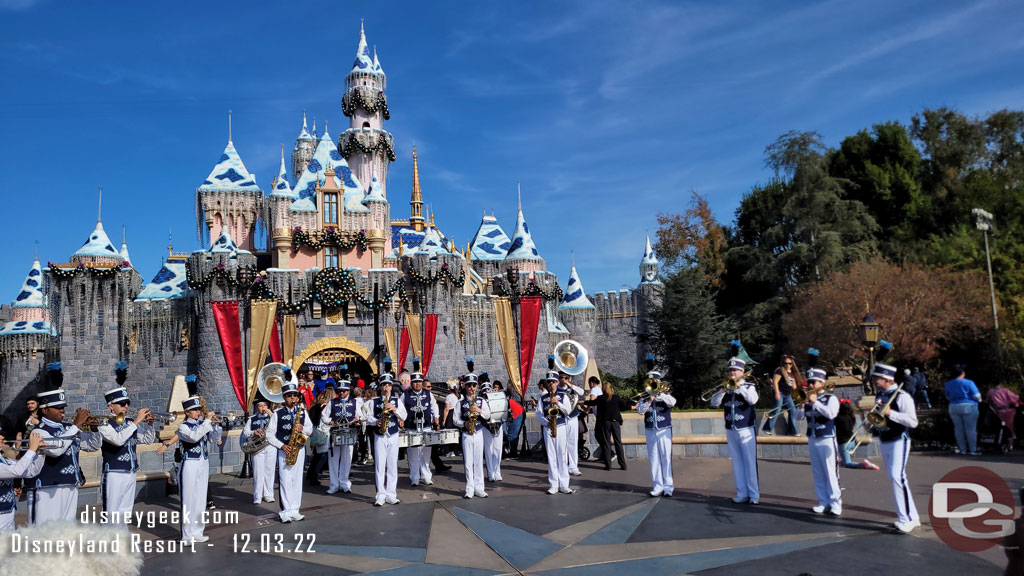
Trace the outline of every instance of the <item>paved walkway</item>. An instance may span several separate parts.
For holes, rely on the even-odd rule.
[[[303,502],[304,522],[279,523],[275,504],[251,505],[251,481],[228,476],[215,477],[215,500],[219,509],[239,511],[239,523],[207,528],[211,540],[194,554],[152,555],[146,559],[142,574],[340,574],[439,575],[546,574],[554,576],[643,574],[649,576],[665,574],[866,574],[877,573],[918,574],[925,570],[947,574],[1001,574],[1006,561],[998,547],[982,554],[964,554],[943,544],[926,524],[909,536],[892,532],[891,490],[883,472],[843,469],[844,517],[819,517],[808,510],[815,502],[808,462],[760,460],[761,506],[737,505],[728,500],[733,494],[730,461],[717,458],[691,458],[675,460],[676,496],[656,499],[649,496],[647,461],[631,460],[628,471],[605,471],[592,463],[582,463],[583,477],[572,478],[577,494],[547,496],[545,467],[538,461],[504,461],[503,482],[488,486],[489,499],[463,499],[462,467],[436,476],[434,486],[412,488],[406,476],[399,479],[400,505],[373,507],[372,467],[355,467],[353,494],[326,495],[324,487],[307,487]],[[948,471],[968,463],[990,467],[1018,489],[1024,481],[1024,466],[1018,458],[964,458],[913,454],[908,469],[919,510],[926,512],[931,484]],[[149,538],[175,538],[178,526],[162,526],[146,534]],[[177,509],[176,497],[164,501],[141,504],[136,509]],[[313,553],[302,551],[310,545],[306,534],[314,534]],[[248,550],[263,553],[239,553],[245,542]]]

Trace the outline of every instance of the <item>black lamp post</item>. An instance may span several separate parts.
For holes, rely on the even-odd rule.
[[[867,348],[869,356],[869,361],[864,386],[865,392],[875,394],[875,389],[871,377],[873,370],[875,360],[875,350],[880,340],[880,326],[869,312],[863,319],[859,326],[860,334],[863,346]]]

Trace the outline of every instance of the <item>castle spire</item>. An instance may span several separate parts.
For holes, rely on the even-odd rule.
[[[413,170],[411,200],[410,204],[411,210],[410,224],[415,231],[420,232],[424,230],[423,205],[423,201],[418,166],[418,155],[414,144],[413,149]]]
[[[533,240],[523,214],[521,200],[521,188],[517,182],[518,200],[518,212],[510,248],[506,256],[506,260],[519,260],[542,261]]]
[[[120,252],[119,251],[120,256],[124,262],[128,262],[129,265],[131,265],[131,261],[130,256],[126,242],[126,226],[123,225],[122,236],[122,242]]]
[[[562,301],[559,305],[559,309],[594,309],[595,307],[588,298],[581,282],[574,263],[574,256],[569,279],[566,288],[565,295]]]
[[[646,237],[646,243],[643,257],[640,264],[641,280],[641,284],[659,284],[658,275],[658,261],[656,255],[651,245],[649,235]]]
[[[98,209],[97,228],[102,230],[101,218],[102,210],[102,186],[99,186],[98,199]]]
[[[228,142],[232,142],[232,112],[230,109],[228,112]]]
[[[296,197],[289,184],[287,168],[286,168],[283,144],[281,146],[281,160],[279,172],[272,184],[272,188],[271,197],[281,197],[293,199]]]
[[[360,72],[373,74],[374,68],[365,35],[365,30],[363,24],[361,23],[360,37],[357,49],[356,57],[353,68],[350,74]]]

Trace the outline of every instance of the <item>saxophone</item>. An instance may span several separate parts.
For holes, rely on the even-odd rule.
[[[382,410],[381,416],[378,422],[378,434],[382,436],[386,434],[390,419],[394,412],[393,410],[385,408],[383,405],[387,403],[391,398],[382,398]]]
[[[471,410],[476,405],[476,394],[475,392],[469,400],[469,415],[465,424],[466,430],[465,429],[466,434],[471,435],[475,434],[476,422],[479,415]]]
[[[550,401],[550,405],[546,413],[548,427],[552,438],[557,438],[557,419],[560,411],[556,402],[556,396],[552,394],[549,395]]]
[[[286,466],[293,466],[296,464],[300,449],[305,443],[308,437],[302,433],[304,418],[303,410],[300,406],[297,410],[288,444],[291,449],[290,453],[286,457]]]

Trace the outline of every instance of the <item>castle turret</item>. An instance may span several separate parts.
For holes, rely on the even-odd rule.
[[[496,217],[485,214],[482,219],[479,227],[470,243],[467,257],[473,269],[481,278],[489,279],[502,274],[502,266],[512,242],[500,226]]]
[[[650,242],[649,236],[647,236],[645,250],[640,264],[641,280],[641,284],[658,284],[662,283],[658,279],[658,261]]]
[[[597,356],[596,341],[596,330],[597,310],[586,294],[576,268],[573,263],[562,301],[558,306],[557,315],[570,333],[569,337],[577,341],[590,352],[590,357],[596,360]]]
[[[263,192],[245,166],[237,152],[229,135],[229,139],[223,153],[210,174],[196,191],[197,212],[202,216],[199,222],[201,238],[206,233],[211,239],[218,236],[225,227],[243,248],[250,250],[254,249],[254,233],[257,219],[261,214],[263,198]]]
[[[289,184],[283,148],[282,144],[280,168],[278,174],[272,183],[272,191],[267,202],[267,227],[270,231],[271,237],[271,246],[274,266],[280,268],[289,268],[292,232],[288,211],[291,204],[297,197]]]
[[[545,270],[545,261],[541,258],[535,245],[524,217],[520,200],[514,232],[508,252],[505,258],[506,265],[518,267],[522,271],[531,271]]]
[[[350,120],[350,128],[341,134],[338,143],[338,149],[360,182],[369,182],[375,174],[382,183],[382,194],[387,197],[386,185],[389,166],[396,159],[392,135],[383,129],[383,121],[390,118],[385,92],[386,78],[375,55],[371,57],[362,26],[354,66],[346,77],[346,91],[342,100],[342,111]]]
[[[292,180],[297,182],[297,180],[312,158],[317,143],[307,129],[306,114],[303,112],[303,121],[300,133],[296,141],[292,156]]]
[[[425,225],[425,221],[423,215],[423,200],[418,169],[418,159],[417,152],[414,145],[413,152],[413,167],[412,188],[410,205],[411,209],[410,226],[417,232],[422,232]]]
[[[130,254],[126,242],[126,229],[127,228],[123,227],[122,236],[122,241],[121,248],[119,253],[121,258],[123,262],[127,262],[131,266],[131,261]]]
[[[4,359],[3,383],[0,387],[0,407],[14,408],[24,406],[24,400],[37,393],[38,378],[44,363],[52,359],[56,348],[55,334],[49,320],[49,311],[44,290],[42,269],[37,256],[17,296],[11,304],[12,311],[11,320],[0,326],[0,354]]]

